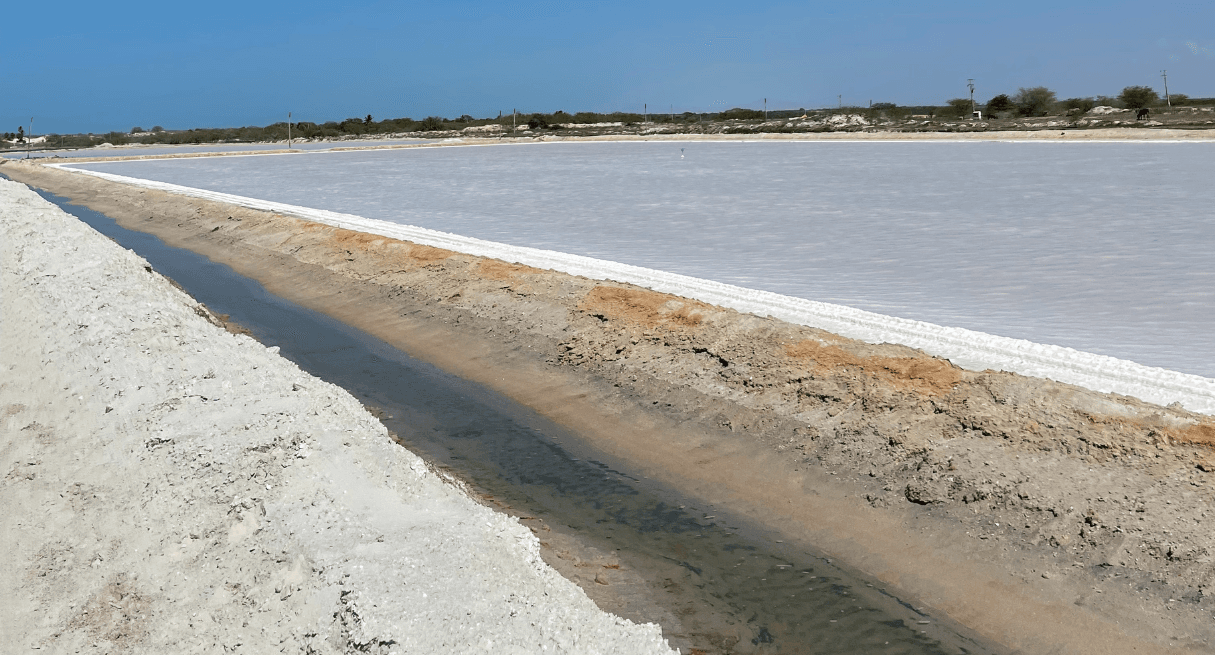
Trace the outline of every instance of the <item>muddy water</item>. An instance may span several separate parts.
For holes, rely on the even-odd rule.
[[[311,374],[343,387],[381,413],[383,422],[408,447],[514,511],[536,517],[602,551],[614,552],[624,564],[651,581],[652,595],[681,618],[678,626],[663,624],[672,644],[705,652],[814,653],[953,653],[989,651],[961,631],[830,561],[805,544],[797,544],[733,516],[727,508],[708,506],[631,472],[582,442],[578,436],[508,399],[439,370],[346,325],[273,296],[255,282],[189,251],[167,246],[154,236],[124,229],[102,214],[69,204],[66,198],[41,194],[139,255],[217,313],[226,314]]]

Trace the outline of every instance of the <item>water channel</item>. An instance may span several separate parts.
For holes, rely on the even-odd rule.
[[[258,283],[190,251],[167,246],[154,236],[121,228],[111,218],[42,191],[41,195],[140,256],[218,314],[227,314],[266,346],[279,345],[281,354],[311,374],[342,387],[379,412],[385,425],[409,448],[467,483],[475,491],[523,513],[538,517],[602,551],[615,551],[624,564],[647,576],[673,570],[684,576],[673,597],[703,608],[705,613],[719,617],[716,634],[674,635],[674,642],[703,652],[818,653],[984,653],[992,650],[955,628],[859,576],[846,571],[805,545],[792,545],[720,508],[698,502],[607,459],[567,430],[515,402],[437,369],[343,323],[271,295]]]

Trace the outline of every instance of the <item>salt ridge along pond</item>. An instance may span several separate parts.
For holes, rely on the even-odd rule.
[[[1184,143],[653,143],[579,143],[327,153],[288,158],[251,157],[86,164],[81,168],[433,229],[512,245],[555,250],[912,319],[1073,348],[1202,376],[1215,376],[1215,337],[1205,328],[1215,316],[1212,286],[1215,268],[1205,256],[1215,235],[1207,210],[1215,193],[1205,182],[1215,145]]]

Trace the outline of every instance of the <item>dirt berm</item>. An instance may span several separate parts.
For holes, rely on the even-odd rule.
[[[124,225],[206,255],[264,283],[271,292],[359,327],[422,359],[503,392],[582,434],[598,448],[711,503],[725,504],[795,539],[813,544],[1011,649],[1031,653],[1210,652],[1215,641],[1212,511],[1215,500],[1215,419],[1012,373],[967,371],[903,346],[865,344],[816,330],[610,282],[590,280],[343,230],[282,216],[127,186],[30,164],[9,162],[0,172],[106,213]]]

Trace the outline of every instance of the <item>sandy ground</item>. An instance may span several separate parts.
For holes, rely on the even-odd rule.
[[[826,333],[618,284],[605,283],[344,231],[296,219],[144,190],[25,164],[6,164],[3,173],[71,197],[134,228],[209,256],[263,282],[272,292],[360,327],[422,359],[501,391],[580,432],[603,449],[700,497],[736,508],[797,539],[804,539],[994,640],[1025,652],[1210,652],[1215,643],[1211,519],[1215,494],[1215,425],[1209,417],[1014,374],[966,371],[905,347],[854,342]]]
[[[6,652],[299,652],[320,653],[547,652],[614,653],[668,652],[657,625],[637,625],[600,611],[583,592],[541,561],[537,538],[514,519],[475,502],[458,486],[431,471],[422,460],[391,442],[383,426],[346,392],[312,377],[247,336],[226,332],[204,309],[139,259],[15,182],[0,181],[0,371],[0,549],[5,555],[0,574],[0,642]]]

